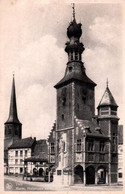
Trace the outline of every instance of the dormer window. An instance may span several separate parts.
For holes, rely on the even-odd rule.
[[[101,128],[100,127],[96,127],[95,130],[100,134],[102,134]]]

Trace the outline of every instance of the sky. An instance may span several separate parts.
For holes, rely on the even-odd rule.
[[[53,86],[59,81],[61,80],[64,75],[68,58],[64,50],[65,48],[65,44],[68,39],[66,34],[67,28],[72,19],[72,9],[71,2],[67,3],[60,3],[60,1],[53,1],[53,3],[44,3],[40,0],[34,1],[36,0],[0,0],[0,71],[1,83],[0,90],[1,94],[0,98],[2,114],[0,119],[2,132],[4,133],[4,123],[8,119],[9,111],[12,82],[13,73],[15,74],[16,90],[18,114],[19,119],[22,124],[22,128],[23,138],[31,136],[38,139],[43,138],[47,138],[56,119],[56,90]],[[106,87],[106,80],[109,79],[109,87],[119,107],[118,110],[118,115],[120,118],[119,124],[123,124],[124,119],[123,112],[123,24],[122,5],[117,3],[113,4],[85,3],[75,3],[76,21],[82,23],[82,31],[83,31],[81,40],[85,46],[85,50],[82,56],[87,75],[97,84],[95,91],[95,107],[97,107],[101,99]]]

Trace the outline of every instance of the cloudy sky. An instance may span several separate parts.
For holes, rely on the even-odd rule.
[[[40,0],[0,0],[0,67],[1,81],[1,100],[2,118],[1,116],[2,130],[4,129],[3,123],[7,120],[9,112],[10,98],[12,82],[12,74],[15,73],[16,88],[18,112],[19,121],[23,124],[23,137],[30,136],[40,138],[47,138],[50,131],[56,118],[56,91],[53,87],[63,76],[65,71],[67,60],[67,56],[64,50],[66,40],[67,42],[66,32],[68,25],[72,18],[72,10],[70,2],[66,4],[58,3],[44,3]],[[109,81],[109,87],[119,107],[118,115],[120,118],[120,125],[123,121],[123,59],[122,55],[123,51],[123,45],[122,43],[123,37],[122,26],[123,28],[122,4],[97,4],[85,3],[77,4],[76,2],[76,18],[77,22],[81,22],[83,32],[81,41],[82,40],[86,48],[83,54],[83,61],[84,61],[87,74],[97,85],[95,92],[96,94],[96,108],[105,90],[107,77]]]

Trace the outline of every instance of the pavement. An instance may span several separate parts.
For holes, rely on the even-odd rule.
[[[80,191],[120,191],[124,188],[122,187],[124,186],[116,184],[112,185],[89,185],[85,186],[81,184],[76,184],[72,186],[67,186],[56,184],[52,182],[51,183],[45,182],[40,182],[26,181],[22,179],[22,176],[14,177],[16,176],[8,176],[6,175],[4,179],[4,190],[7,191],[77,191],[75,190]]]

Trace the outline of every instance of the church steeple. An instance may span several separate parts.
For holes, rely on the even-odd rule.
[[[20,123],[19,119],[18,118],[17,111],[16,98],[15,83],[14,75],[13,74],[12,88],[11,93],[10,108],[9,113],[9,117],[6,123],[6,124],[9,123],[18,123],[16,124]]]

